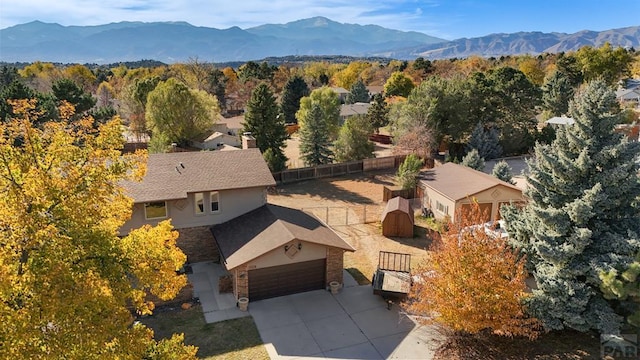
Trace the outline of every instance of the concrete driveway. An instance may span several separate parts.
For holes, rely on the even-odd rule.
[[[327,291],[319,290],[249,303],[249,311],[253,318],[269,354],[272,359],[300,358],[352,359],[430,359],[438,345],[440,337],[431,327],[419,326],[407,317],[400,313],[397,304],[390,311],[381,297],[373,295],[371,286],[353,286],[344,288],[336,296]]]

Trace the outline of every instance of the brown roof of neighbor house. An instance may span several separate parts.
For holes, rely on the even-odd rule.
[[[259,150],[254,148],[236,151],[218,151],[184,152],[157,154],[150,154],[147,163],[147,172],[142,182],[125,182],[124,185],[128,195],[133,198],[134,202],[145,202],[186,198],[189,192],[215,191],[244,188],[274,186],[275,181]]]
[[[227,128],[231,130],[233,130],[242,129],[243,127],[242,123],[244,122],[244,115],[238,115],[240,116],[236,116],[228,118],[222,118],[218,119],[218,123],[222,123],[226,124]]]
[[[470,168],[465,166],[452,163],[446,163],[422,173],[420,183],[431,188],[440,193],[444,196],[454,201],[460,200],[499,185],[506,186],[519,192],[523,191],[516,186],[500,180],[493,176]]]
[[[350,91],[344,88],[340,87],[330,87],[330,89],[339,94],[349,94],[350,92]]]
[[[269,204],[261,207],[222,224],[214,225],[211,229],[221,254],[225,261],[227,269],[232,269],[286,244],[293,240],[298,240],[343,249],[349,251],[355,251],[355,249],[335,232],[312,215],[300,210]]]
[[[371,94],[376,94],[384,92],[384,86],[380,85],[381,86],[372,85],[366,86],[366,88]]]
[[[390,213],[398,210],[404,213],[409,214],[413,224],[413,217],[412,211],[409,200],[398,196],[393,198],[388,201],[382,214],[381,219],[384,220],[386,216]]]

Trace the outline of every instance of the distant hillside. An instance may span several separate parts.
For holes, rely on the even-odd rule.
[[[193,26],[185,22],[124,22],[95,26],[64,26],[36,21],[0,30],[0,62],[32,62],[36,60],[65,63],[92,63],[103,64],[152,59],[166,63],[181,62],[194,58],[207,62],[222,63],[264,59],[269,57],[337,55],[348,57],[383,57],[409,60],[420,56],[431,59],[467,57],[471,55],[492,56],[530,54],[576,50],[585,45],[600,46],[607,42],[613,45],[640,48],[640,26],[617,29],[598,32],[585,30],[574,34],[531,32],[521,32],[509,34],[494,34],[482,37],[448,41],[416,32],[406,32],[370,25],[342,24],[323,17],[316,17],[283,24],[268,24],[246,29],[235,27],[220,29]]]
[[[0,62],[31,62],[37,60],[68,63],[108,63],[152,59],[169,63],[198,58],[203,61],[217,62],[244,61],[272,56],[303,55],[334,55],[363,56],[387,49],[403,48],[446,41],[420,33],[392,30],[373,25],[341,24],[322,17],[317,17],[279,25],[265,25],[244,30],[237,27],[222,30],[213,28],[197,27],[184,22],[157,22],[153,23],[125,22],[94,26],[64,26],[36,21],[0,30]]]
[[[426,45],[378,53],[375,55],[404,59],[413,59],[419,56],[431,59],[456,58],[463,58],[472,55],[478,55],[486,57],[507,55],[551,53],[574,51],[584,46],[600,47],[608,42],[613,46],[632,47],[636,48],[640,47],[640,26],[635,26],[598,32],[585,30],[573,34],[557,33],[527,32],[493,34],[476,38],[464,38],[451,41],[445,43]]]

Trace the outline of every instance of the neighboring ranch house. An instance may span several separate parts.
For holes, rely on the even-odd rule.
[[[500,219],[499,206],[511,203],[523,203],[524,199],[521,189],[509,183],[500,180],[488,174],[454,163],[447,163],[422,173],[418,186],[418,195],[422,200],[422,206],[432,211],[436,219],[455,218],[462,211],[468,211],[472,201],[477,201],[485,215],[484,222],[493,220]]]
[[[234,136],[238,136],[242,133],[244,119],[244,115],[241,115],[227,118],[220,116],[217,120],[215,124],[213,125],[212,130]]]
[[[618,101],[623,102],[635,102],[636,104],[640,104],[640,88],[633,88],[629,89],[624,89],[616,91],[616,97]]]
[[[331,87],[329,88],[337,94],[341,104],[344,104],[348,95],[350,94],[350,91],[341,87]]]
[[[218,150],[228,146],[237,147],[241,146],[241,141],[239,135],[231,135],[217,131],[211,134],[205,138],[192,141],[192,146],[199,149],[208,150]]]
[[[123,235],[145,224],[152,225],[169,218],[179,234],[177,244],[187,256],[187,262],[221,261],[234,278],[234,293],[239,297],[265,298],[296,292],[326,288],[330,281],[342,282],[343,252],[355,250],[334,232],[315,218],[301,211],[267,205],[267,188],[276,184],[259,149],[252,148],[234,151],[214,151],[149,154],[146,174],[142,182],[128,182],[124,184],[128,195],[134,199],[132,218],[120,229]],[[228,228],[233,228],[233,232],[224,232]],[[265,226],[270,220],[274,226]]]
[[[341,105],[340,110],[340,117],[342,122],[346,121],[349,117],[357,115],[366,115],[371,104],[369,103],[356,103],[352,104],[345,104]]]

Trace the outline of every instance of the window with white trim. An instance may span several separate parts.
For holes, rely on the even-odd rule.
[[[210,192],[209,196],[210,198],[210,206],[211,212],[218,212],[219,210],[219,193],[217,192]]]
[[[215,213],[219,211],[219,192],[200,192],[198,193],[194,193],[194,210],[196,215],[201,215],[207,213]]]
[[[149,220],[154,219],[159,219],[167,217],[167,206],[165,201],[159,201],[157,202],[149,202],[144,204],[145,214],[145,219]]]
[[[195,215],[200,215],[205,213],[205,207],[204,209],[205,204],[204,199],[204,193],[194,193]]]
[[[443,204],[438,201],[436,201],[436,210],[441,213],[444,214],[448,214],[448,206],[447,206]]]

